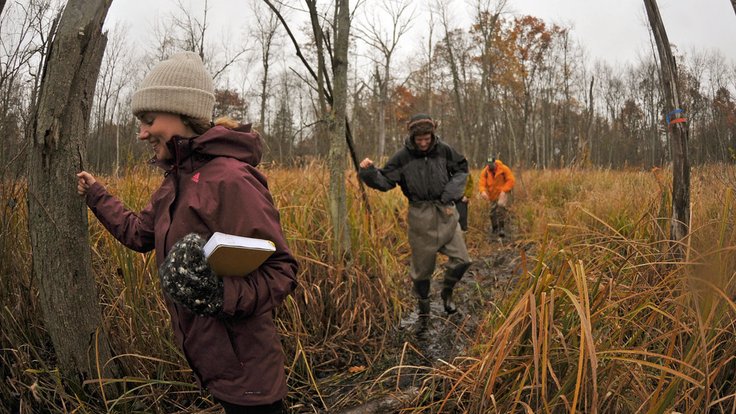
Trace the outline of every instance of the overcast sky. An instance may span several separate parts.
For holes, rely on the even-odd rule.
[[[549,23],[555,23],[572,28],[572,38],[583,45],[590,58],[606,60],[612,63],[636,63],[639,57],[651,53],[650,37],[643,0],[602,1],[598,0],[508,0],[508,11],[516,15],[531,15],[541,18]],[[736,16],[729,0],[659,0],[658,4],[671,43],[677,46],[680,52],[690,53],[694,50],[719,50],[732,64],[736,63]],[[166,17],[175,6],[175,0],[114,0],[108,15],[108,22],[125,22],[139,40],[144,38],[157,18]],[[210,0],[210,18],[214,24],[230,27],[229,36],[241,35],[250,14],[248,0]],[[467,27],[471,0],[454,0],[457,13],[453,18],[455,25]],[[416,17],[411,35],[402,40],[402,48],[417,48],[421,38],[422,19]],[[181,0],[185,4],[194,4],[200,14],[203,2],[199,0]],[[377,5],[380,0],[366,0],[366,6]],[[295,6],[303,8],[303,1],[291,0]],[[425,2],[415,1],[421,10],[426,9]]]
[[[572,27],[574,38],[581,42],[592,57],[620,63],[634,60],[642,54],[651,53],[648,22],[643,0],[602,1],[598,0],[510,0],[510,6],[516,13],[533,15],[542,19]],[[718,50],[732,62],[736,62],[736,15],[729,0],[659,0],[658,5],[670,43],[677,46],[680,52],[690,53],[694,50]]]

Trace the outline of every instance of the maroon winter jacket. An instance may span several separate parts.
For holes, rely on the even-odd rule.
[[[198,316],[165,296],[176,339],[201,386],[208,389],[216,398],[235,404],[250,405],[269,404],[286,396],[286,386],[283,350],[273,321],[272,312],[296,286],[297,263],[288,250],[280,225],[279,215],[268,189],[266,179],[255,167],[259,163],[262,151],[260,137],[248,127],[231,130],[218,125],[200,136],[189,139],[175,137],[167,143],[174,160],[159,165],[166,170],[165,180],[153,195],[147,207],[137,214],[127,209],[120,200],[112,196],[98,182],[91,186],[86,197],[87,204],[107,230],[124,245],[139,252],[146,252],[155,248],[159,267],[174,242],[193,231],[206,239],[215,231],[243,236],[267,239],[275,242],[276,252],[252,274],[239,277],[224,277],[224,304],[222,314],[217,317]]]

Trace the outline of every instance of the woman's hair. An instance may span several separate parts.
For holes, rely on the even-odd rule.
[[[233,129],[239,126],[239,122],[229,117],[219,117],[213,122],[203,119],[197,119],[185,115],[181,115],[181,119],[184,124],[192,129],[197,135],[201,135],[214,126],[223,126],[229,129]]]

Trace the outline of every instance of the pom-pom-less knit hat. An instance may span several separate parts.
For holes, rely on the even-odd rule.
[[[133,94],[132,103],[132,110],[135,115],[147,111],[164,112],[188,116],[196,119],[211,120],[215,100],[213,82],[212,78],[205,68],[199,55],[193,52],[180,52],[157,64],[143,80],[138,90]]]

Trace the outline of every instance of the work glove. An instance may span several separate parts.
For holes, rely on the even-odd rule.
[[[214,316],[222,312],[224,291],[222,278],[217,277],[207,262],[202,248],[206,241],[196,233],[191,233],[174,244],[159,269],[162,287],[168,296],[176,302],[184,306],[196,314],[204,316]]]

